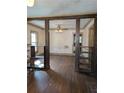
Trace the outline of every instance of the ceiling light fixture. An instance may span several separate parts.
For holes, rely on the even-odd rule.
[[[63,32],[63,31],[60,25],[58,25],[56,30],[54,31],[57,32]]]
[[[34,5],[34,0],[27,0],[27,6],[29,7],[33,7]]]

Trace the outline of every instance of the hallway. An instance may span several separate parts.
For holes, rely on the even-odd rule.
[[[27,90],[29,91],[26,93],[90,93],[86,91],[88,90],[88,89],[87,85],[91,82],[95,82],[96,84],[96,79],[92,78],[94,77],[88,77],[90,76],[81,73],[75,72],[74,67],[74,59],[73,57],[59,56],[51,56],[50,59],[51,69],[47,71],[38,71],[32,72],[28,77],[28,81],[29,79]]]

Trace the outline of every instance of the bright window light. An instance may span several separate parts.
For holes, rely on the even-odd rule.
[[[34,0],[27,0],[27,6],[29,7],[33,7],[34,5]]]

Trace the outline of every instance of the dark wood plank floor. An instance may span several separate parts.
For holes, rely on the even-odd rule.
[[[88,90],[88,87],[90,83],[95,82],[96,84],[96,79],[92,77],[82,73],[75,72],[74,65],[74,59],[73,57],[59,56],[51,56],[50,59],[51,64],[49,65],[51,65],[51,69],[47,71],[35,71],[31,73],[28,77],[27,92],[28,93],[90,93],[86,90]]]

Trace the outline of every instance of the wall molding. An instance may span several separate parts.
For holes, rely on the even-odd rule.
[[[75,56],[75,54],[71,53],[50,53],[50,55],[54,55],[63,56]]]

